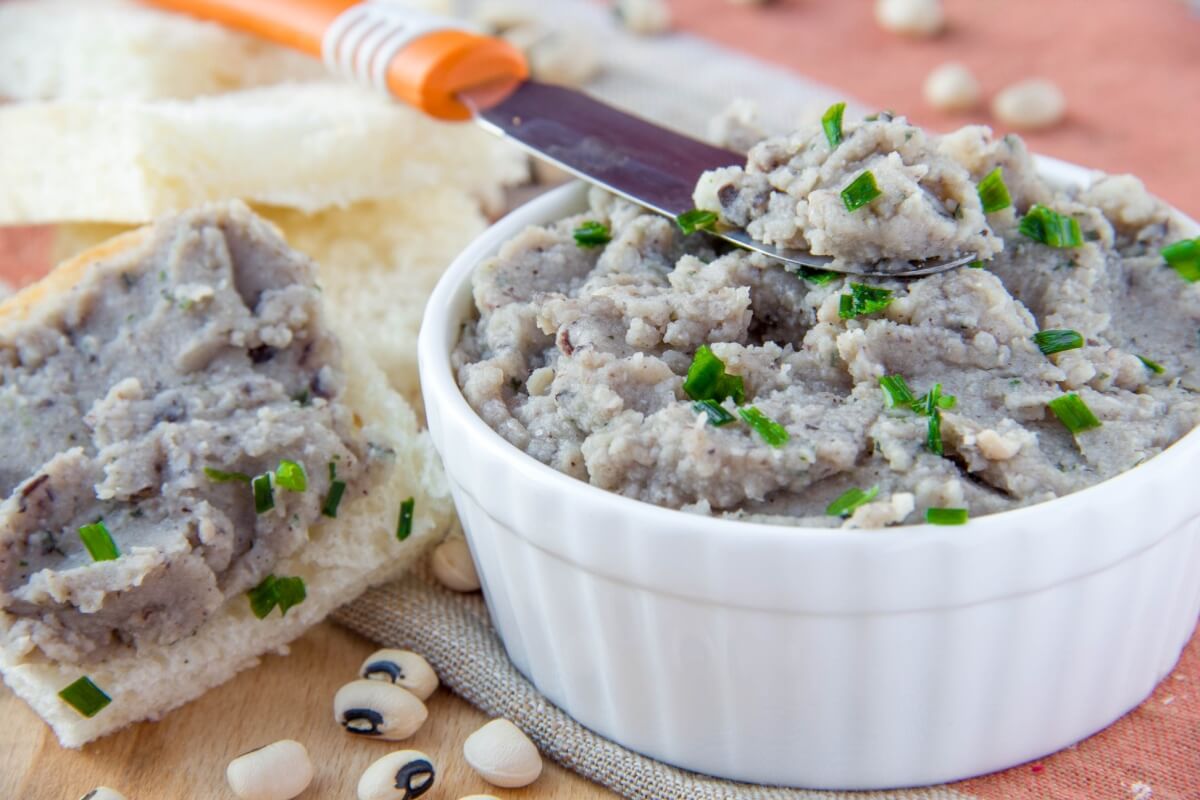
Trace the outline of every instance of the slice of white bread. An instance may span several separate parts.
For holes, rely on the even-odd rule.
[[[327,74],[318,60],[223,27],[125,0],[8,0],[0,3],[0,99],[21,100],[128,98],[132,99],[187,98],[282,82],[319,79]],[[419,9],[442,14],[451,12],[452,0],[391,0]]]
[[[236,199],[311,212],[364,200],[404,195],[418,196],[440,186],[457,186],[493,205],[499,205],[503,186],[523,181],[527,172],[526,160],[515,148],[468,123],[447,125],[365,89],[334,82],[274,86],[182,101],[62,101],[0,105],[0,224],[30,224],[67,221],[140,223],[205,202]]]
[[[292,80],[317,79],[325,73],[321,64],[298,53],[211,24],[137,4],[129,0],[10,0],[0,3],[0,98],[19,100],[117,98],[145,99],[170,97],[185,98]]]
[[[328,320],[341,341],[343,365],[347,378],[346,400],[373,441],[386,441],[395,454],[394,461],[372,472],[366,495],[346,494],[335,519],[323,519],[309,529],[309,543],[274,566],[276,574],[302,576],[307,586],[307,598],[284,616],[274,613],[260,620],[252,614],[245,595],[231,597],[193,634],[168,646],[144,646],[135,654],[124,654],[84,666],[52,662],[35,650],[12,644],[0,651],[0,670],[6,683],[52,726],[64,747],[76,747],[138,720],[155,719],[254,664],[262,653],[276,650],[370,586],[400,575],[441,534],[453,513],[447,484],[427,434],[418,431],[414,412],[390,387],[363,347],[353,306],[326,310]],[[151,229],[139,229],[107,242],[61,265],[46,278],[0,304],[0,330],[19,321],[43,314],[89,270],[113,268],[124,260],[139,258],[152,241]],[[91,719],[84,718],[59,698],[58,691],[86,673],[113,701]],[[396,527],[402,500],[415,498],[415,517],[411,537],[398,541]],[[227,214],[248,220],[251,212],[240,204],[195,212],[201,214]]]
[[[343,209],[335,208],[311,214],[275,207],[255,206],[255,211],[278,225],[289,245],[316,261],[325,299],[336,309],[351,309],[356,326],[363,331],[387,331],[387,335],[365,335],[363,345],[397,390],[417,409],[422,407],[417,375],[416,340],[425,303],[446,266],[471,240],[485,229],[487,222],[474,199],[455,187],[438,187],[425,192],[374,201],[363,201]],[[128,229],[122,225],[78,223],[57,226],[54,237],[55,261],[62,260]]]

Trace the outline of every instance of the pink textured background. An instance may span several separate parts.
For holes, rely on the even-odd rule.
[[[1143,178],[1153,191],[1194,217],[1200,217],[1200,19],[1183,0],[944,0],[949,25],[943,35],[926,41],[886,33],[874,23],[873,0],[780,0],[763,7],[739,7],[726,0],[672,0],[676,26],[846,90],[864,102],[903,113],[920,124],[944,131],[972,121],[993,125],[987,114],[947,115],[930,110],[921,97],[921,85],[928,72],[945,61],[960,60],[976,73],[988,97],[1012,82],[1030,77],[1048,77],[1062,86],[1069,102],[1068,121],[1054,130],[1026,135],[1032,150],[1112,172],[1131,172]]]

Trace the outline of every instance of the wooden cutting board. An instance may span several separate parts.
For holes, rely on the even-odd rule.
[[[431,757],[437,770],[435,788],[424,796],[432,800],[450,800],[477,793],[491,794],[503,800],[523,798],[589,800],[617,796],[547,761],[542,776],[531,786],[517,791],[489,787],[462,759],[462,742],[488,718],[443,688],[429,700],[430,719],[411,740],[401,743],[369,741],[349,736],[332,719],[332,697],[341,684],[356,677],[356,669],[376,645],[327,621],[293,643],[289,657],[267,656],[262,663],[155,723],[142,723],[100,740],[78,751],[61,748],[47,726],[6,688],[0,689],[0,797],[4,800],[75,800],[99,784],[119,790],[131,800],[234,800],[223,776],[227,762],[238,754],[285,737],[304,742],[315,765],[315,780],[300,800],[353,800],[359,776],[372,761],[395,749],[419,749]]]

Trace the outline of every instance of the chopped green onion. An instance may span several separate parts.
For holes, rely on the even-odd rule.
[[[333,480],[330,484],[329,490],[322,507],[322,515],[336,519],[337,515],[337,510],[346,488],[346,482],[339,480]]]
[[[841,193],[844,205],[849,212],[853,212],[873,201],[882,194],[871,171],[867,170],[855,178]]]
[[[715,400],[711,399],[704,399],[693,403],[692,407],[695,412],[707,414],[708,419],[708,423],[715,427],[719,427],[734,422],[736,418]]]
[[[929,416],[928,420],[926,444],[928,450],[936,455],[940,456],[944,455],[944,445],[941,433],[941,417],[939,412],[935,409]]]
[[[981,260],[977,260],[975,261],[969,262],[966,266],[973,269],[985,269],[985,263]]]
[[[280,609],[281,616],[285,616],[288,610],[306,600],[306,585],[301,577],[280,577],[270,574],[258,585],[248,592],[248,596],[252,611],[258,619],[264,619],[277,605]]]
[[[1176,242],[1162,249],[1161,254],[1167,263],[1186,281],[1193,282],[1200,280],[1200,237],[1193,239]]]
[[[926,521],[931,524],[940,525],[960,525],[965,524],[968,520],[968,510],[957,508],[928,508],[925,515]]]
[[[826,111],[822,118],[822,126],[831,149],[835,149],[843,140],[843,118],[847,103],[842,102],[833,105]]]
[[[914,405],[915,399],[904,378],[899,375],[886,375],[879,378],[880,385],[884,393],[885,405],[889,408],[905,407],[910,408]]]
[[[1043,354],[1048,355],[1059,352],[1083,347],[1084,340],[1081,334],[1076,331],[1068,329],[1054,329],[1037,332],[1032,338]]]
[[[1068,393],[1052,400],[1047,404],[1054,414],[1072,434],[1100,427],[1102,424],[1082,399],[1076,393]]]
[[[212,468],[206,467],[202,470],[207,478],[217,483],[231,482],[235,481],[249,483],[251,482],[251,477],[245,473],[233,471],[224,471]]]
[[[804,266],[800,266],[790,270],[796,275],[807,282],[816,285],[826,285],[842,276],[838,273],[813,268]]]
[[[291,399],[299,405],[305,407],[311,404],[311,391],[306,387],[291,396]]]
[[[283,488],[295,492],[302,492],[307,490],[307,477],[302,465],[294,461],[282,459],[276,473],[276,484]]]
[[[685,235],[689,235],[699,230],[712,230],[718,220],[718,216],[712,211],[697,209],[693,209],[676,217],[677,225]]]
[[[845,492],[828,505],[825,513],[830,516],[841,517],[849,517],[854,510],[878,496],[879,486],[874,486],[867,490],[852,488]]]
[[[756,431],[767,444],[773,447],[780,447],[789,440],[789,435],[784,427],[768,417],[753,405],[736,409],[739,415],[752,429]]]
[[[1020,233],[1033,240],[1054,248],[1074,248],[1084,244],[1078,220],[1058,213],[1040,204],[1033,206],[1021,220],[1018,228]]]
[[[737,405],[745,401],[743,377],[728,374],[721,359],[715,355],[707,345],[700,345],[689,368],[687,376],[683,384],[683,389],[689,398],[698,401],[711,399],[719,403],[731,397]]]
[[[102,690],[87,676],[83,676],[57,693],[59,697],[86,718],[92,718],[111,702],[111,698]]]
[[[415,503],[415,499],[411,497],[401,503],[396,536],[398,540],[403,541],[409,537],[412,532]]]
[[[588,220],[584,222],[578,227],[574,229],[573,234],[576,243],[579,247],[588,248],[604,245],[611,241],[611,235],[607,226],[597,221]]]
[[[265,473],[252,479],[252,484],[256,513],[261,514],[269,511],[274,508],[274,502],[271,475],[270,473]]]
[[[97,520],[95,523],[84,525],[79,528],[79,535],[85,547],[95,562],[114,560],[118,558],[120,554],[114,541],[102,520]]]
[[[275,589],[281,614],[285,617],[288,610],[304,601],[306,597],[306,585],[301,577],[280,577],[275,580]]]
[[[993,213],[1012,206],[1012,202],[1010,194],[1004,181],[1001,167],[997,167],[979,183],[977,191],[985,213]]]
[[[839,318],[848,319],[877,312],[882,310],[892,303],[893,297],[892,291],[884,288],[870,286],[858,283],[850,283],[850,293],[841,295],[839,307]]]
[[[1166,370],[1162,365],[1143,356],[1138,355],[1139,360],[1144,364],[1147,369],[1156,374],[1161,374]]]

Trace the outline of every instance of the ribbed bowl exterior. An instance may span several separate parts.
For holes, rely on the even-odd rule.
[[[1200,450],[1196,431],[1159,456],[1115,479],[1053,502],[973,520],[959,529],[920,525],[875,532],[803,529],[720,520],[664,509],[617,496],[560,474],[509,445],[474,414],[457,388],[448,361],[462,323],[471,314],[470,273],[524,226],[548,222],[583,208],[584,188],[574,184],[549,194],[501,221],[465,252],[447,272],[431,299],[419,342],[421,378],[431,433],[445,465],[492,616],[512,660],[547,698],[596,731],[629,748],[682,767],[731,779],[813,788],[864,789],[933,784],[997,770],[1053,752],[1103,728],[1144,699],[1178,659],[1200,612],[1200,493],[1189,487]],[[1086,172],[1057,162],[1042,164],[1050,178],[1077,182]]]

